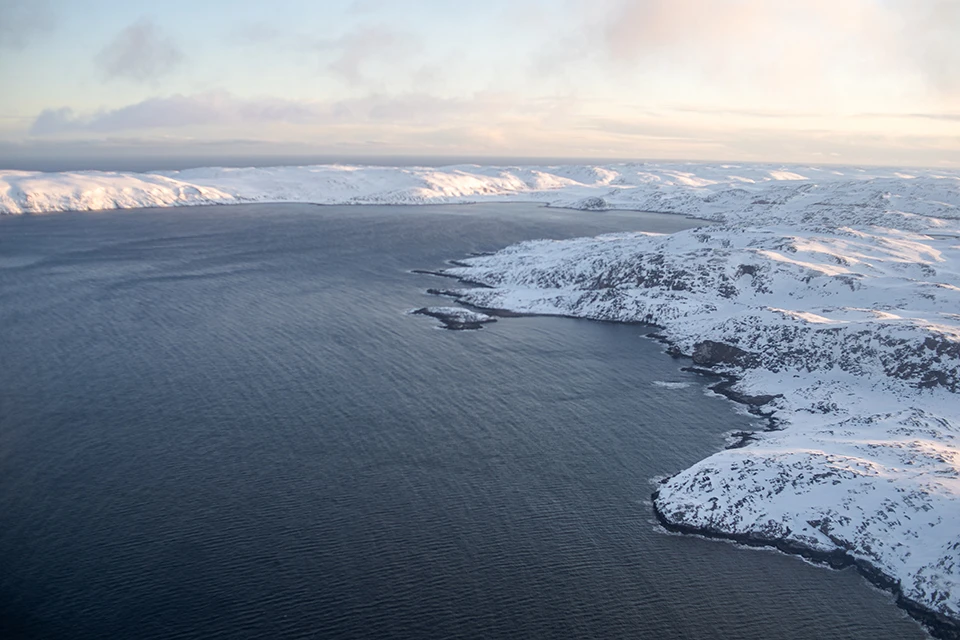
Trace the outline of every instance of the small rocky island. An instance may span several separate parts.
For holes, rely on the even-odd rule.
[[[445,328],[452,330],[479,330],[483,324],[496,322],[496,318],[485,314],[461,307],[425,307],[412,311],[413,314],[430,316],[441,321]]]

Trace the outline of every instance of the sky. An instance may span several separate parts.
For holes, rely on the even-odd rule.
[[[960,0],[273,0],[269,2],[221,0],[0,0],[0,158],[99,155],[278,155],[661,159],[822,163],[957,167],[960,161]]]

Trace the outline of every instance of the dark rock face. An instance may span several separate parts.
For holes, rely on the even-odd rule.
[[[757,356],[735,346],[710,340],[706,340],[695,344],[692,357],[695,364],[702,366],[711,366],[724,365],[751,368],[759,366],[759,360]]]

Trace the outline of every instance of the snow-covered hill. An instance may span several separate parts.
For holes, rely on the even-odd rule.
[[[56,211],[267,202],[299,202],[323,204],[426,204],[486,201],[531,201],[583,209],[617,208],[675,212],[710,217],[761,217],[770,206],[788,204],[809,210],[810,216],[825,212],[826,207],[861,207],[865,204],[887,202],[891,210],[908,211],[896,203],[902,200],[920,204],[913,213],[926,216],[951,217],[958,215],[957,185],[960,171],[914,171],[909,174],[893,169],[782,167],[763,165],[729,165],[626,163],[601,166],[489,166],[463,165],[438,168],[418,167],[322,166],[256,168],[205,168],[170,172],[136,173],[87,171],[60,173],[0,171],[0,213],[39,213]]]
[[[764,401],[782,429],[758,434],[741,447],[722,451],[665,481],[654,500],[660,516],[670,526],[852,559],[878,582],[888,577],[905,605],[945,637],[960,637],[960,327],[960,172],[748,165],[622,164],[605,166],[396,168],[323,166],[256,169],[208,169],[146,174],[87,172],[52,174],[0,171],[0,213],[249,202],[309,202],[327,204],[415,204],[485,201],[532,201],[587,210],[616,208],[679,213],[713,220],[715,224],[671,235],[628,233],[565,241],[528,241],[491,255],[465,259],[446,274],[486,286],[456,291],[461,301],[480,307],[658,324],[675,351],[692,356],[695,363],[738,376],[738,392]]]

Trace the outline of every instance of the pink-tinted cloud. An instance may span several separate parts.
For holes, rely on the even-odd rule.
[[[698,78],[704,85],[747,86],[755,93],[819,91],[842,94],[852,79],[868,77],[922,77],[935,91],[954,92],[960,89],[960,2],[953,0],[792,0],[598,0],[605,9],[605,18],[593,32],[593,39],[613,62],[643,69],[653,65]]]

